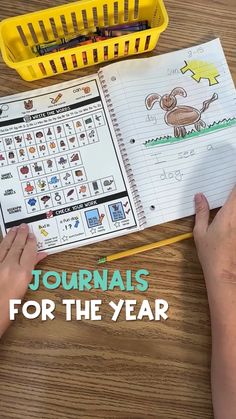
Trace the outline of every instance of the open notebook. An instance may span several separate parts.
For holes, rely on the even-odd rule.
[[[152,58],[123,61],[109,65],[95,75],[54,86],[0,99],[0,181],[1,227],[3,234],[14,225],[26,222],[37,237],[39,251],[45,249],[51,253],[106,239],[193,214],[193,195],[200,191],[206,193],[212,209],[222,205],[236,181],[236,114],[235,89],[219,39],[202,45]]]

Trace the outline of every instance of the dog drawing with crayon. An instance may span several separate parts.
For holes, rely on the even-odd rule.
[[[145,103],[147,109],[151,110],[155,104],[155,103],[159,102],[160,106],[166,113],[164,117],[166,124],[174,128],[174,136],[178,138],[180,137],[184,138],[187,133],[186,126],[194,125],[196,131],[200,131],[201,129],[206,127],[206,123],[202,119],[202,114],[209,108],[210,104],[218,99],[217,93],[214,93],[211,98],[203,102],[203,107],[199,110],[191,106],[177,105],[177,100],[176,96],[187,97],[187,93],[185,89],[181,87],[175,87],[169,94],[165,94],[162,96],[156,93],[149,94],[146,98]]]

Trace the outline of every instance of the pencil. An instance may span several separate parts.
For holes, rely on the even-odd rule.
[[[193,237],[193,233],[187,233],[180,235],[167,239],[157,242],[135,248],[125,251],[120,252],[106,257],[103,257],[98,260],[98,264],[104,264],[104,263],[120,259],[138,254],[144,252],[155,249],[172,244],[178,242],[188,239]]]

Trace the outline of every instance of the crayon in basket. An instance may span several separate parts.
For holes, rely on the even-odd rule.
[[[38,44],[32,47],[33,53],[38,56],[44,56],[44,55],[73,48],[80,46],[87,45],[97,42],[120,36],[147,29],[149,28],[147,20],[146,21],[138,22],[111,27],[101,28],[93,28],[89,29],[87,35],[73,35],[65,37],[43,44]],[[136,49],[138,49],[138,45],[136,45]],[[118,50],[117,53],[118,56]]]
[[[168,15],[163,0],[135,0],[131,1],[97,0],[70,1],[66,4],[10,18],[4,19],[0,22],[0,50],[6,64],[11,68],[15,69],[24,80],[33,81],[98,64],[116,59],[152,51],[155,47],[161,34],[168,27]]]
[[[99,29],[98,28],[98,33],[102,36],[109,38],[121,36],[132,33],[132,32],[136,32],[145,30],[149,28],[148,21],[143,21],[139,22],[134,22],[129,24],[119,25],[112,27],[107,27]]]
[[[106,37],[98,36],[94,35],[88,36],[81,35],[83,36],[81,36],[62,38],[44,44],[40,44],[33,46],[32,51],[36,54],[34,55],[39,55],[41,56],[55,52],[61,51],[79,46],[85,45],[107,39]]]

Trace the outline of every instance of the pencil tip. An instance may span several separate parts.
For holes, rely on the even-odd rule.
[[[98,261],[98,264],[102,264],[106,263],[107,260],[106,257],[102,257],[104,258],[100,258]]]

